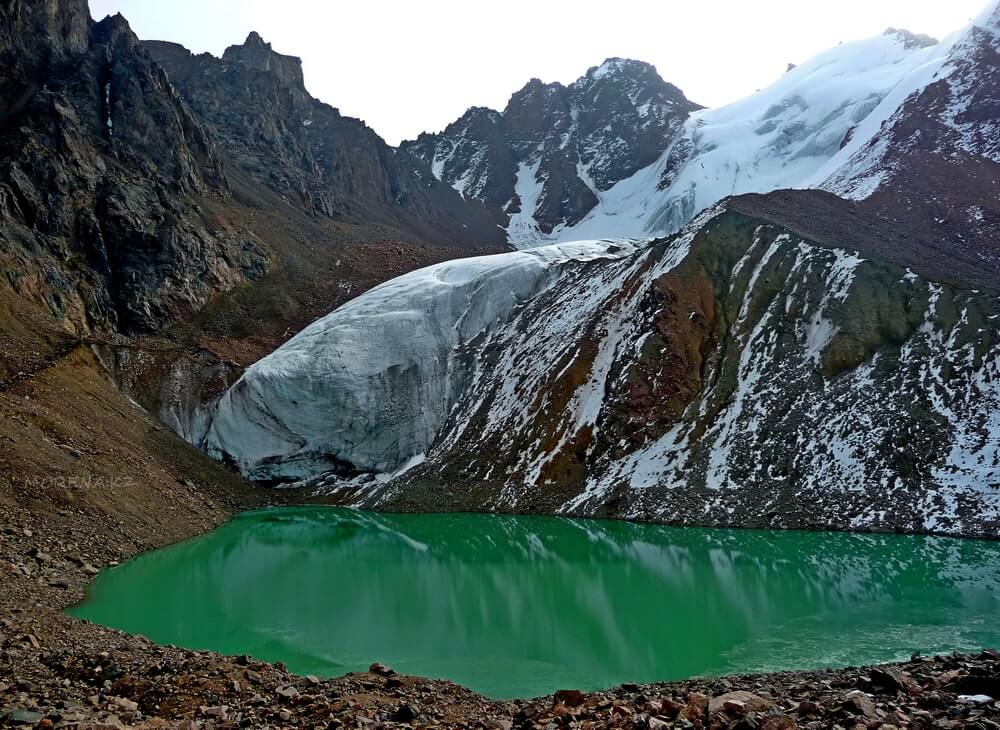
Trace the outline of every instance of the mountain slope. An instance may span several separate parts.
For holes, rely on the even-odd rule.
[[[700,109],[643,63],[612,58],[569,87],[533,81],[514,96],[504,113],[474,108],[439,135],[425,135],[401,148],[425,161],[435,175],[505,216],[508,239],[517,247],[590,238],[663,235],[676,231],[698,213],[726,196],[794,187],[813,187],[810,182],[907,78],[940,56],[935,40],[891,28],[879,37],[841,45],[789,70],[779,81],[745,99],[717,109]]]
[[[349,222],[392,225],[420,240],[436,243],[479,245],[503,242],[495,217],[476,201],[465,201],[445,184],[418,174],[408,156],[399,154],[361,121],[340,115],[339,111],[311,97],[304,86],[300,59],[276,53],[257,33],[251,33],[243,45],[229,47],[221,59],[205,54],[195,56],[177,44],[147,40],[143,45],[166,70],[178,91],[210,129],[232,170],[245,172],[292,203],[318,215]]]
[[[425,171],[451,185],[467,198],[477,199],[504,216],[510,240],[520,248],[552,235],[555,230],[576,225],[598,205],[602,193],[658,159],[690,114],[700,108],[659,76],[654,67],[639,61],[609,59],[569,86],[534,79],[513,95],[503,113],[475,107],[439,135],[424,134],[414,142],[403,142],[400,150],[423,162]]]
[[[995,414],[1000,406],[1000,297],[924,278],[878,255],[811,241],[753,212],[754,201],[737,199],[730,207],[713,210],[679,235],[634,252],[607,244],[537,250],[551,261],[499,311],[482,309],[496,291],[511,292],[510,273],[529,252],[420,272],[391,283],[322,320],[247,372],[223,399],[206,441],[209,450],[231,460],[255,478],[291,478],[332,471],[317,483],[360,505],[537,511],[709,524],[896,529],[977,534],[996,530],[1000,516],[1000,465]],[[391,312],[425,323],[427,336],[405,340],[373,327]],[[363,351],[353,346],[347,331],[365,331],[371,338]]]

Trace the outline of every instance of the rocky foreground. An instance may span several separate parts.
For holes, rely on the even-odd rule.
[[[61,609],[82,597],[87,582],[100,567],[126,558],[140,548],[118,539],[115,525],[96,530],[87,517],[65,509],[41,521],[19,510],[0,520],[0,726],[92,728],[97,727],[233,728],[238,727],[387,727],[572,728],[626,727],[643,728],[894,728],[1000,728],[1000,654],[989,650],[977,656],[915,657],[906,664],[871,668],[733,677],[639,686],[627,684],[605,692],[585,693],[570,689],[537,700],[491,701],[449,682],[403,677],[376,663],[369,672],[328,680],[290,675],[281,665],[158,646],[144,638],[101,628],[64,616]]]

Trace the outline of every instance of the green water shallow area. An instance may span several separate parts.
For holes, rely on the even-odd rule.
[[[600,689],[621,683],[679,679],[699,675],[854,665],[908,658],[913,652],[938,653],[1000,645],[1000,543],[906,536],[695,529],[557,518],[474,515],[383,515],[331,508],[285,508],[245,514],[203,537],[138,557],[97,577],[85,602],[69,610],[75,616],[181,646],[285,662],[293,672],[330,676],[364,669],[377,660],[407,674],[450,679],[493,697],[536,696],[562,688]]]

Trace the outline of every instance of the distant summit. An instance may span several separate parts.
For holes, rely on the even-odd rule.
[[[898,29],[890,27],[884,33],[884,35],[897,37],[903,41],[905,47],[910,48],[926,48],[938,44],[939,40],[928,35],[922,34],[916,34],[904,29]]]
[[[440,134],[422,135],[414,142],[404,142],[400,149],[422,162],[427,174],[444,181],[468,198],[477,198],[508,219],[507,231],[515,243],[529,242],[578,223],[599,204],[599,194],[654,162],[665,150],[691,113],[701,108],[675,86],[664,81],[650,63],[611,57],[568,86],[532,79],[511,97],[504,111],[471,110]]]
[[[223,54],[222,60],[231,63],[237,63],[262,72],[270,72],[282,83],[305,91],[301,58],[280,54],[272,50],[271,44],[266,42],[256,31],[251,31],[243,45],[236,45],[228,47]]]

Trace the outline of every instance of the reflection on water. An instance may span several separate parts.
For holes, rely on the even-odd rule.
[[[380,515],[328,508],[294,508],[248,514],[199,539],[139,557],[99,577],[87,602],[71,611],[77,616],[142,634],[165,643],[284,661],[294,672],[330,675],[363,669],[377,659],[403,672],[452,679],[492,696],[533,696],[564,687],[599,688],[627,681],[656,681],[706,674],[858,664],[908,657],[911,653],[973,649],[999,644],[1000,544],[921,537],[690,529],[608,522],[481,515]]]

